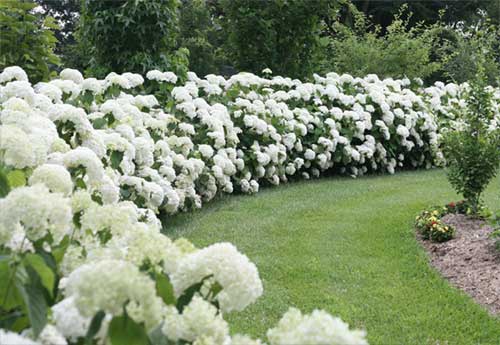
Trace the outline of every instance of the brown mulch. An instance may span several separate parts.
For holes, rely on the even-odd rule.
[[[430,256],[432,265],[447,279],[455,286],[461,289],[471,296],[476,302],[484,306],[494,315],[500,315],[500,256],[494,247],[493,240],[487,236],[492,232],[492,228],[480,220],[472,219],[462,215],[449,214],[443,217],[442,221],[455,227],[456,231],[455,238],[443,243],[436,243],[421,240],[422,245],[426,248]]]

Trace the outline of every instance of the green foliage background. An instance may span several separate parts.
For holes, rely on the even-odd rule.
[[[462,82],[472,79],[477,71],[478,57],[484,58],[484,68],[489,84],[497,84],[500,73],[500,2],[494,0],[474,1],[437,1],[307,0],[120,0],[111,1],[89,0],[8,0],[0,4],[1,28],[0,67],[20,65],[38,80],[47,79],[51,70],[66,67],[85,70],[89,76],[102,77],[111,71],[120,72],[129,71],[143,73],[150,69],[171,70],[183,76],[189,69],[202,76],[209,74],[229,75],[242,71],[260,74],[263,69],[270,68],[275,74],[306,79],[317,73],[323,74],[331,71],[356,75],[375,73],[382,77],[421,77],[427,85],[437,80]]]
[[[26,72],[35,82],[48,79],[51,73],[51,67],[58,65],[61,59],[54,53],[57,40],[53,31],[59,27],[51,16],[45,17],[39,13],[31,11],[37,6],[34,3],[15,0],[0,1],[0,70],[11,65],[19,65],[23,67]]]
[[[112,71],[119,73],[126,71],[144,73],[151,69],[170,70],[179,73],[183,70],[187,62],[187,52],[183,50],[176,50],[176,40],[178,32],[178,8],[181,3],[177,0],[136,0],[132,1],[120,0],[113,1],[86,0],[82,1],[82,11],[80,31],[81,41],[88,42],[89,66],[89,72],[94,75],[102,76]]]

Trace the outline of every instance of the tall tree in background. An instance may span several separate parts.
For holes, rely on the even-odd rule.
[[[393,16],[398,12],[400,7],[404,4],[408,5],[408,10],[413,13],[412,24],[422,21],[429,23],[435,23],[440,20],[450,24],[458,22],[463,22],[474,23],[478,18],[478,11],[482,10],[487,12],[488,16],[498,23],[500,11],[500,1],[496,0],[467,0],[463,1],[459,0],[452,1],[448,0],[400,0],[388,1],[366,0],[352,0],[353,4],[360,10],[370,17],[375,24],[379,25],[384,29],[391,24]],[[440,10],[445,10],[444,17],[440,17]]]
[[[54,52],[57,40],[53,32],[58,28],[53,17],[45,16],[40,13],[32,10],[37,6],[34,2],[30,1],[8,0],[10,1],[0,1],[0,70],[8,66],[17,65],[23,68],[30,75],[30,80],[37,81],[48,79],[51,73],[51,67],[57,66],[60,62],[58,57]]]
[[[211,73],[217,74],[222,72],[221,70],[225,62],[225,55],[222,47],[225,39],[225,35],[219,23],[219,20],[221,15],[217,0],[182,0],[182,4],[180,8],[180,22],[179,45],[188,49],[190,53],[189,64],[189,69],[200,76],[204,76]]]
[[[74,33],[77,27],[80,11],[80,0],[34,0],[38,5],[42,7],[44,13],[54,18],[59,23],[59,28],[55,33],[58,40],[57,48],[57,52],[61,52],[63,47],[69,44],[73,44],[75,42]]]
[[[58,42],[57,42],[55,51],[61,58],[63,64],[68,67],[83,69],[85,66],[86,49],[82,49],[81,45],[77,41],[76,37],[80,14],[81,0],[34,0],[43,9],[43,13],[52,17],[55,19],[59,26],[55,33]]]
[[[187,50],[176,50],[177,44],[176,40],[177,36],[179,0],[137,0],[133,1],[119,0],[110,1],[92,0],[84,0],[82,4],[82,13],[80,27],[81,40],[89,43],[89,69],[90,73],[99,76],[114,71],[118,73],[128,71],[142,73],[152,69],[171,70],[177,73],[184,74],[187,67]]]
[[[271,68],[275,73],[295,77],[302,77],[311,74],[314,65],[311,58],[319,47],[318,40],[320,30],[322,26],[322,16],[333,12],[336,13],[339,7],[339,1],[318,0],[314,1],[302,0],[283,0],[263,1],[241,0],[220,0],[223,13],[222,24],[228,36],[225,48],[231,60],[237,69],[258,73],[266,67]]]

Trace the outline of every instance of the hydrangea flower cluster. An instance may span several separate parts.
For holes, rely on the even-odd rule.
[[[429,111],[433,113],[438,123],[439,131],[441,133],[452,130],[461,130],[465,124],[461,119],[461,114],[467,107],[467,100],[470,87],[468,83],[458,84],[451,83],[447,84],[441,82],[437,82],[432,86],[428,87],[423,90],[423,96],[429,108]],[[485,89],[492,95],[491,100],[491,104],[494,116],[488,125],[491,131],[496,130],[500,128],[500,89],[489,86]]]
[[[79,71],[67,69],[61,72],[59,78],[32,86],[25,72],[18,67],[7,67],[0,75],[0,237],[0,266],[0,278],[9,282],[6,289],[0,288],[0,309],[13,317],[28,314],[22,335],[0,330],[0,342],[41,344],[94,342],[105,343],[121,332],[127,336],[144,337],[144,343],[157,343],[159,339],[197,344],[263,344],[242,334],[231,336],[223,314],[246,308],[264,292],[256,266],[230,243],[218,243],[200,250],[184,239],[173,241],[162,233],[158,213],[169,214],[196,207],[222,193],[256,193],[262,185],[283,183],[291,179],[316,177],[330,171],[358,176],[373,171],[393,172],[400,167],[430,167],[434,164],[439,128],[429,109],[438,109],[439,104],[429,105],[427,92],[407,80],[379,80],[375,75],[359,78],[331,73],[324,77],[316,76],[313,84],[281,77],[262,78],[245,72],[227,79],[212,74],[203,79],[190,72],[185,82],[171,72],[151,71],[145,77],[130,73],[108,75],[104,80],[83,77]],[[366,344],[365,333],[351,329],[339,319],[319,310],[306,316],[292,308],[268,335],[269,343]],[[38,292],[37,305],[25,291]]]
[[[61,179],[64,183],[50,186],[64,192],[70,189],[69,179],[53,166],[59,165],[68,169],[76,182],[99,196],[104,203],[114,203],[121,199],[134,201],[136,205],[158,212],[173,213],[201,205],[219,193],[256,193],[262,185],[283,183],[291,179],[316,177],[329,170],[356,176],[373,171],[387,171],[391,173],[402,167],[431,167],[437,140],[437,126],[418,90],[407,80],[379,80],[375,75],[359,78],[331,73],[324,77],[315,76],[315,84],[281,77],[263,78],[244,73],[226,79],[212,74],[202,79],[191,73],[182,85],[171,72],[150,71],[145,79],[135,73],[111,74],[103,80],[86,79],[76,70],[63,70],[59,79],[31,86],[22,70],[11,66],[2,72],[1,81],[2,120],[0,148],[6,164],[19,169],[35,168],[44,164],[32,181]]]

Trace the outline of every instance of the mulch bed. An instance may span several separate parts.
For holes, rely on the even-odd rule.
[[[492,228],[480,220],[470,219],[463,215],[449,214],[442,218],[442,221],[456,228],[455,239],[442,243],[436,243],[420,240],[422,244],[427,250],[430,256],[432,265],[447,279],[455,286],[461,289],[471,296],[476,302],[484,306],[494,315],[500,315],[500,256],[494,247],[494,241],[487,236],[492,232]]]

